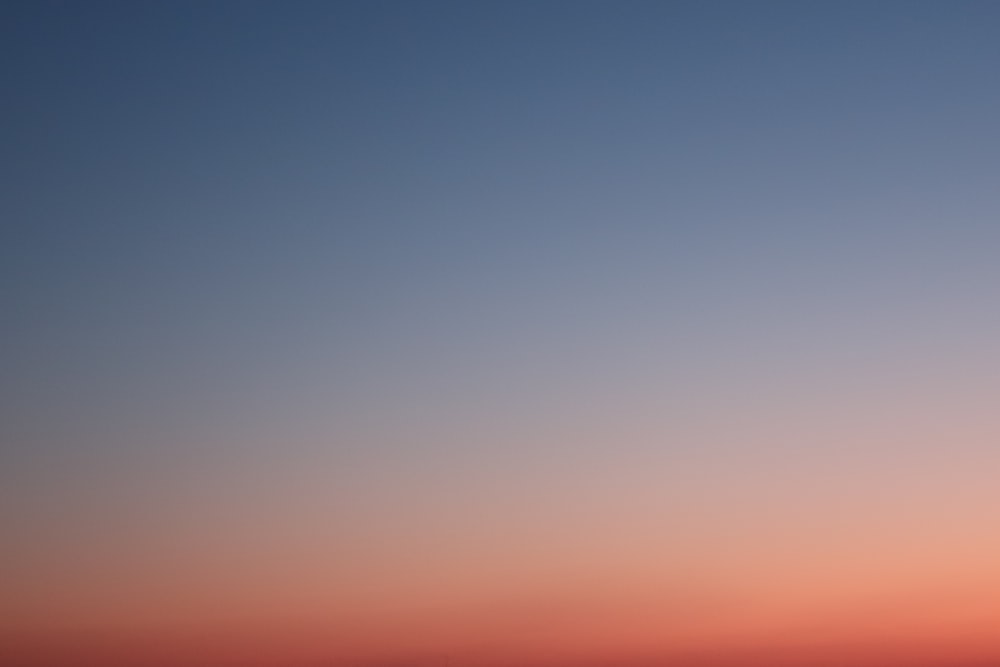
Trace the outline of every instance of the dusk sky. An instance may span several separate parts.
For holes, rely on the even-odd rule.
[[[1000,661],[1000,2],[981,1],[356,1],[42,1],[6,2],[0,12],[3,184],[0,301],[0,664],[69,666],[372,666],[910,667]]]

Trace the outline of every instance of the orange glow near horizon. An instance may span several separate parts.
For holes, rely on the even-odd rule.
[[[704,498],[681,487],[660,493],[648,482],[631,489],[610,470],[602,502],[574,508],[557,500],[513,499],[500,509],[437,506],[389,518],[377,514],[357,526],[353,552],[344,550],[305,513],[282,508],[281,515],[298,517],[298,525],[272,523],[264,534],[252,524],[230,525],[226,534],[212,533],[218,521],[177,523],[176,533],[138,534],[130,549],[107,560],[78,558],[76,570],[43,582],[36,576],[8,583],[13,595],[0,603],[0,645],[23,661],[51,654],[100,655],[103,664],[310,665],[431,664],[445,656],[463,665],[503,666],[588,664],[721,665],[837,664],[837,656],[848,656],[852,665],[921,665],[1000,657],[1000,569],[996,567],[999,538],[982,529],[983,514],[955,512],[920,496],[921,487],[897,482],[891,498],[865,508],[872,496],[830,496],[826,490],[755,492],[753,502],[742,505],[723,493]],[[688,499],[683,514],[664,511],[664,496]],[[985,490],[970,485],[956,499],[968,504]],[[636,469],[627,479],[640,482],[644,474]]]
[[[1000,657],[996,628],[1000,622],[1000,587],[971,587],[961,593],[949,582],[904,590],[881,590],[876,582],[856,582],[855,590],[792,588],[735,599],[684,599],[686,593],[642,595],[591,591],[581,584],[577,591],[446,605],[411,601],[392,614],[384,609],[363,617],[338,608],[336,600],[313,600],[311,609],[305,605],[250,614],[217,611],[213,620],[194,609],[160,610],[146,618],[94,618],[75,630],[40,626],[20,628],[20,636],[7,631],[9,653],[20,651],[20,660],[48,655],[99,656],[105,664],[313,665],[317,661],[334,665],[397,664],[431,665],[445,658],[464,665],[560,665],[575,664],[738,665],[830,664],[849,659],[852,665],[958,664]],[[167,615],[179,618],[172,630],[162,622]]]

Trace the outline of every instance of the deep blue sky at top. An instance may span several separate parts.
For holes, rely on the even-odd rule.
[[[891,337],[931,318],[973,317],[994,293],[1000,100],[1000,6],[986,2],[462,2],[7,2],[2,11],[4,117],[3,388],[17,414],[11,448],[21,459],[92,436],[107,448],[107,429],[135,421],[141,433],[195,415],[304,403],[375,414],[399,392],[458,397],[485,385],[546,392],[670,356],[682,364],[722,356],[836,360],[839,347],[816,347],[816,336]]]

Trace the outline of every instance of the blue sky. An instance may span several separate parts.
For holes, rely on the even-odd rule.
[[[20,553],[33,553],[25,525],[72,551],[91,543],[64,528],[80,521],[107,536],[129,521],[154,534],[175,515],[204,512],[204,531],[240,517],[266,515],[261,534],[325,507],[338,518],[326,539],[351,543],[360,527],[405,541],[391,507],[430,525],[452,491],[472,523],[498,512],[511,488],[529,499],[507,519],[514,543],[533,506],[547,516],[628,490],[665,507],[649,469],[726,515],[745,511],[716,488],[744,483],[750,497],[774,482],[790,497],[810,487],[817,470],[873,471],[865,488],[920,488],[925,458],[904,483],[892,472],[918,434],[939,433],[915,447],[925,453],[953,447],[964,453],[956,480],[996,463],[982,434],[1000,432],[987,410],[997,382],[998,224],[1000,9],[990,2],[353,2],[71,3],[13,3],[4,10],[5,149],[3,394],[8,405],[1,485]],[[213,552],[198,529],[184,541],[196,555]],[[820,516],[838,497],[830,489],[812,500]],[[32,575],[41,580],[64,565],[58,558]],[[627,525],[635,505],[615,509]]]

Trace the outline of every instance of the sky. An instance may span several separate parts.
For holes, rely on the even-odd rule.
[[[1000,659],[1000,421],[995,404],[1000,392],[1000,188],[1000,4],[979,1],[362,1],[56,2],[5,2],[0,20],[3,95],[0,278],[0,657],[27,665],[430,667],[638,666],[649,667],[951,667]]]

